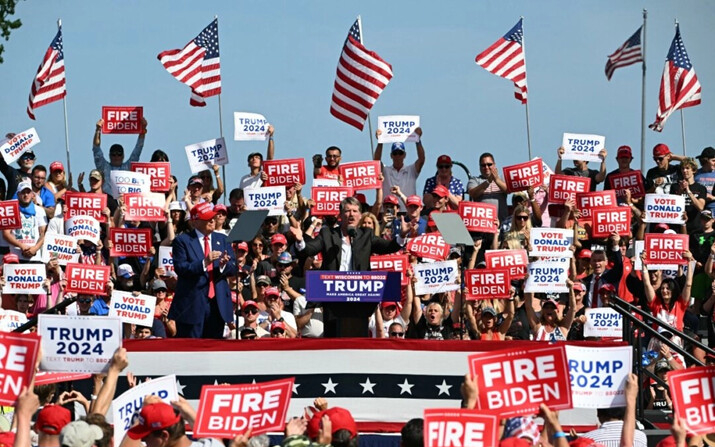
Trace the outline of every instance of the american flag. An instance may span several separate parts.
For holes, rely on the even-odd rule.
[[[34,109],[64,98],[66,96],[63,45],[62,32],[60,27],[45,54],[42,62],[39,67],[32,84],[27,111],[29,117],[33,120],[35,120]]]
[[[351,27],[343,48],[338,64],[331,103],[330,111],[333,116],[362,131],[366,119],[369,112],[383,90],[389,82],[393,75],[391,65],[382,59],[374,52],[367,50],[362,44],[360,26],[360,19],[358,18]]]
[[[609,81],[616,69],[637,63],[643,61],[641,41],[642,25],[629,39],[612,54],[608,58],[605,69],[605,73]]]
[[[192,92],[190,104],[194,106],[202,107],[206,105],[205,98],[221,94],[221,86],[218,29],[218,20],[214,19],[197,37],[192,40],[182,49],[168,50],[159,54],[158,58],[169,73],[179,81],[189,86]]]
[[[475,60],[477,64],[493,74],[513,81],[515,88],[515,96],[524,105],[527,101],[527,84],[526,77],[525,56],[523,46],[523,36],[522,19],[520,19],[516,25],[507,33],[488,48],[476,56]]]
[[[659,104],[655,122],[648,126],[654,130],[660,132],[669,116],[676,110],[697,105],[701,103],[701,87],[691,62],[688,56],[680,33],[679,26],[676,26],[676,32],[668,53],[661,82],[659,97]]]

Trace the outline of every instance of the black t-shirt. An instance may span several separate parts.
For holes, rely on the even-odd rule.
[[[704,265],[707,262],[711,247],[715,240],[715,229],[708,232],[698,232],[691,234],[689,246],[691,252],[696,260]]]
[[[613,175],[617,175],[622,173],[618,170],[620,169],[615,169],[607,174],[605,179],[604,186],[603,190],[609,190],[616,189],[611,185],[612,177]],[[641,173],[641,178],[646,189],[649,187],[646,186],[646,181],[642,174]],[[637,171],[633,169],[629,169],[631,170],[626,172],[632,172]]]
[[[670,193],[671,186],[680,180],[679,165],[669,165],[668,169],[663,170],[657,167],[649,169],[646,174],[646,179],[648,183],[647,189],[653,186],[653,181],[657,178],[661,177],[665,178],[665,182],[661,186],[663,189],[663,193]]]
[[[427,324],[426,318],[423,314],[417,324],[411,323],[410,322],[407,334],[407,338],[418,339],[425,339],[448,340],[452,339],[453,327],[453,322],[451,316],[443,320],[441,326],[435,326]]]
[[[677,183],[672,185],[670,193],[676,195],[681,195],[685,200],[685,208],[688,218],[686,225],[687,231],[691,234],[702,229],[699,214],[700,210],[695,206],[693,204],[692,200],[685,190],[681,188],[679,183]],[[691,192],[699,199],[707,200],[707,189],[702,185],[696,182],[690,185]]]
[[[592,169],[587,169],[583,171],[578,170],[574,167],[572,168],[567,168],[562,170],[562,174],[565,175],[581,177],[587,177],[591,179],[590,186],[590,191],[596,191],[597,183],[596,177],[599,173],[599,171]]]

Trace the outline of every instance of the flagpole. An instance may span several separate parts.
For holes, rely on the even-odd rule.
[[[683,149],[683,155],[686,156],[686,141],[685,130],[684,117],[683,110],[681,107],[680,111],[681,125],[681,130]]]
[[[66,171],[70,177],[72,174],[70,162],[70,151],[69,147],[68,126],[68,122],[66,100],[66,89],[65,94],[63,98],[64,121],[65,133],[65,140],[67,163],[67,169]],[[58,25],[58,30],[62,29],[61,28],[61,19],[58,19],[57,23]]]
[[[642,45],[642,90],[641,113],[641,172],[645,172],[645,149],[646,127],[646,101],[645,103],[646,93],[646,32],[647,10],[643,9]]]
[[[530,127],[529,108],[528,97],[525,103],[526,122],[527,140],[529,160],[533,159],[532,158],[531,144],[530,131]],[[525,61],[525,53],[526,55],[525,46],[525,33],[522,32],[522,48],[524,53],[524,63]],[[522,16],[519,18],[523,21],[524,17]],[[523,32],[523,22],[522,24],[522,30]]]
[[[368,128],[369,130],[370,144],[372,158],[374,158],[374,151],[373,134],[372,130],[370,113],[368,111],[367,116]],[[364,34],[363,36],[361,17],[362,16],[358,15],[357,20],[360,34],[360,38],[361,42],[360,43],[364,45]]]
[[[220,137],[223,138],[224,136],[223,132],[222,115],[222,108],[221,95],[219,92],[218,97],[218,107],[219,117]],[[223,204],[226,205],[226,198],[228,194],[226,185],[228,185],[226,174],[225,165],[222,165],[222,173],[224,185]],[[217,20],[219,16],[215,15],[215,19]],[[218,40],[218,35],[217,38]],[[225,144],[225,139],[224,142]]]

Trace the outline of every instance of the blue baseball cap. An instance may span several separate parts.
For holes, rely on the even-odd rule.
[[[396,142],[392,144],[391,153],[394,153],[399,151],[404,152],[406,152],[405,149],[404,143],[400,142]]]
[[[291,264],[293,260],[291,254],[287,252],[282,252],[278,257],[277,262],[283,264]]]

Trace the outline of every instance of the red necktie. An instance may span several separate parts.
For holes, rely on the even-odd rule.
[[[594,279],[593,296],[592,303],[591,301],[591,306],[592,308],[596,308],[598,307],[599,295],[600,279],[601,275],[596,275]]]
[[[215,296],[215,292],[213,278],[213,262],[208,264],[206,269],[208,273],[209,279],[209,285],[208,298],[212,300]],[[205,234],[204,239],[204,253],[207,257],[210,253],[209,240],[209,236]]]

